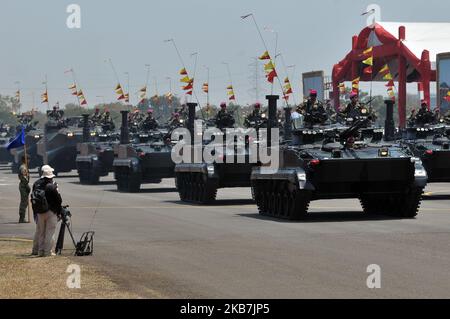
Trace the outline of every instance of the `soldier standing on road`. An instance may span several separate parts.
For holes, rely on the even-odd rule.
[[[26,223],[25,218],[26,210],[28,207],[29,201],[30,187],[29,185],[30,177],[28,169],[28,159],[23,155],[21,162],[22,163],[20,167],[18,176],[20,181],[19,186],[20,195],[21,197],[19,209],[19,223]]]

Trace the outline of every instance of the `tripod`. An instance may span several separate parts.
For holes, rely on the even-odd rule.
[[[69,210],[68,211],[68,206],[63,206],[61,213],[61,223],[60,232],[59,232],[55,250],[55,254],[61,255],[63,250],[65,235],[65,230],[67,229],[69,233],[71,239],[75,248],[74,256],[89,256],[93,254],[93,250],[94,246],[93,244],[94,240],[93,240],[95,232],[91,231],[83,233],[81,237],[79,242],[76,242],[71,229],[71,214]]]

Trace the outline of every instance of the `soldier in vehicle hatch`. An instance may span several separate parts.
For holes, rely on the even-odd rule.
[[[155,118],[153,116],[153,110],[151,109],[150,108],[147,112],[147,116],[141,124],[141,128],[147,131],[157,129],[159,125]]]
[[[322,102],[317,99],[317,90],[310,90],[310,95],[308,99],[298,107],[297,112],[302,114],[304,116],[304,120],[305,124],[310,125],[322,125],[328,120],[328,116]]]
[[[261,113],[261,104],[259,103],[255,103],[253,111],[245,118],[244,125],[247,128],[249,128],[255,125],[259,126],[260,125],[264,122],[266,122]]]
[[[422,101],[421,106],[415,117],[415,123],[416,125],[420,125],[433,124],[434,120],[435,119],[433,114],[428,108],[428,104],[426,101]]]
[[[229,112],[227,111],[227,107],[226,103],[222,102],[220,106],[221,110],[217,113],[215,120],[216,127],[220,129],[228,128],[232,128],[234,126],[235,122],[233,115]]]

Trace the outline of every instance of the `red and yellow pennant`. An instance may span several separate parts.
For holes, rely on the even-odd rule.
[[[202,87],[202,89],[204,93],[208,93],[209,91],[209,85],[208,83],[204,83]]]
[[[265,51],[259,58],[261,60],[271,60],[271,58],[268,52],[269,51]]]
[[[363,73],[367,75],[372,75],[373,73],[374,58],[373,55],[373,47],[371,47],[364,51],[365,56],[370,55],[369,57],[362,61],[363,64],[367,66],[367,67],[364,68]]]
[[[118,95],[117,100],[123,100],[125,99],[125,95],[120,83],[118,84],[117,85],[115,89],[115,93]]]
[[[178,73],[181,75],[187,75],[188,74],[185,68],[181,69],[182,70]]]
[[[140,98],[139,104],[141,104],[145,101],[147,94],[147,88],[146,86],[142,88],[141,88],[139,92],[139,100]]]
[[[287,100],[286,97],[286,95],[288,99],[289,97],[289,95],[293,93],[292,87],[290,81],[288,77],[286,77],[284,81],[285,85],[283,87],[285,100]]]
[[[48,93],[46,90],[41,96],[41,103],[48,103],[49,99],[48,98]]]
[[[359,91],[359,89],[360,77],[358,77],[352,81],[352,92],[358,93]]]
[[[450,102],[450,89],[447,94],[444,98],[447,102]]]

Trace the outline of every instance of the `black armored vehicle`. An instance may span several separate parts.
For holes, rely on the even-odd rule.
[[[42,129],[33,129],[25,134],[25,141],[27,149],[27,154],[29,162],[28,168],[31,169],[39,168],[43,165],[42,158],[38,155],[37,150],[37,146],[38,142],[42,139],[44,134]],[[11,167],[12,173],[18,173],[19,168],[21,164],[21,160],[26,150],[22,147],[16,149],[10,150],[13,157],[13,163]]]
[[[139,131],[130,135],[128,129],[128,121],[127,117],[128,111],[122,111],[122,125],[117,157],[114,159],[113,166],[118,191],[125,192],[139,192],[142,183],[160,183],[163,178],[169,178],[174,177],[174,164],[171,158],[172,145],[170,139],[167,139],[169,133],[167,129],[159,129],[148,131]]]
[[[70,117],[65,119],[56,120],[49,118],[49,119],[45,126],[44,136],[37,144],[37,153],[42,159],[42,163],[45,165],[49,165],[55,170],[54,173],[69,172],[76,168],[77,144],[81,142],[83,137],[82,126],[82,117]]]
[[[42,159],[37,153],[37,144],[43,136],[43,130],[37,127],[39,121],[33,121],[33,116],[28,114],[23,114],[18,117],[21,125],[24,129],[25,133],[25,141],[27,152],[28,159],[29,163],[28,168],[33,169],[42,166]],[[23,147],[10,150],[13,157],[13,163],[11,167],[12,173],[18,173],[19,168],[21,164],[21,160],[25,152],[25,148]]]
[[[110,130],[109,126],[105,125],[101,126],[96,126],[92,128],[89,122],[88,113],[83,116],[83,142],[77,145],[78,154],[76,158],[76,164],[80,182],[82,184],[87,184],[91,185],[98,184],[100,177],[106,176],[111,172],[113,172],[113,163],[115,156],[115,147],[119,145],[120,134],[114,130]]]
[[[416,158],[420,158],[428,174],[428,183],[443,182],[450,182],[450,126],[443,123],[440,124],[434,125],[414,126],[406,128],[403,134],[403,138],[401,144],[409,148]]]
[[[390,141],[394,136],[393,101],[386,101],[388,113],[386,121],[384,140],[380,140],[380,133],[365,131],[363,137],[361,129],[367,126],[367,120],[358,120],[349,127],[313,127],[292,131],[293,135],[298,137],[296,143],[287,142],[280,146],[280,167],[273,171],[265,171],[261,168],[254,169],[252,173],[252,189],[260,214],[285,219],[298,220],[306,217],[310,201],[322,199],[351,198],[359,198],[364,212],[371,214],[379,214],[412,219],[416,215],[420,205],[423,190],[427,182],[427,174],[420,160],[410,153],[408,149]]]
[[[13,157],[11,154],[9,150],[7,150],[7,146],[11,140],[13,137],[14,139],[13,129],[8,125],[6,125],[2,123],[0,123],[0,164],[7,164],[13,161]]]
[[[269,114],[268,119],[263,118],[257,121],[249,121],[248,126],[253,128],[259,132],[263,127],[267,129],[267,139],[265,140],[256,136],[246,136],[243,138],[228,138],[223,130],[222,139],[217,141],[215,137],[213,139],[205,138],[201,139],[201,145],[194,145],[194,139],[192,139],[191,151],[197,149],[197,152],[204,153],[205,148],[213,149],[212,154],[216,159],[212,161],[207,161],[202,157],[199,162],[192,159],[188,162],[183,161],[175,166],[176,184],[179,195],[182,201],[200,204],[210,204],[216,200],[217,190],[221,188],[250,187],[251,185],[250,177],[253,168],[260,165],[259,149],[264,148],[265,143],[270,143],[271,137],[271,128],[277,127],[276,116],[276,104],[271,106],[270,99],[269,95]],[[195,131],[193,125],[195,113],[195,103],[189,103],[189,119],[188,123],[190,135],[201,134],[201,132]]]

